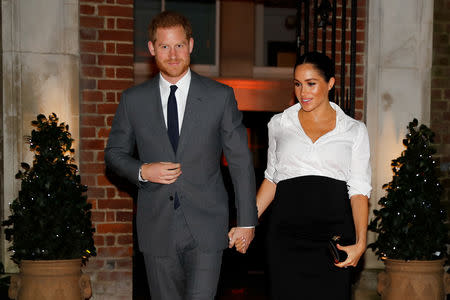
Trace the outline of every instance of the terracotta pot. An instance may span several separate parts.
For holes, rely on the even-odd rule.
[[[381,295],[383,300],[397,300],[401,299],[416,300],[441,300],[445,299],[445,295],[450,292],[449,285],[450,282],[448,274],[444,272],[443,264],[444,260],[421,261],[413,260],[411,261],[384,259],[386,269],[378,275],[378,282],[377,291]]]
[[[38,261],[22,260],[20,267],[20,274],[12,276],[9,291],[9,296],[11,299],[24,300],[77,300],[89,298],[92,293],[89,276],[81,273],[81,259],[74,259],[72,260],[56,260]]]

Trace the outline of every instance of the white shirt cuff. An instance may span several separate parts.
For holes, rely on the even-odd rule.
[[[141,175],[142,165],[139,169],[138,176],[139,181],[142,182],[148,182],[148,180],[144,180]]]

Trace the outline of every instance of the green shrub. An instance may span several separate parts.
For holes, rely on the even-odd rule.
[[[417,130],[418,122],[415,118],[408,126],[409,133],[407,133],[403,143],[406,148],[397,159],[392,160],[391,166],[394,174],[391,182],[382,186],[388,192],[379,201],[381,208],[374,211],[375,218],[369,223],[369,230],[378,233],[377,241],[369,245],[380,258],[386,257],[391,259],[412,260],[428,260],[439,259],[447,256],[448,228],[446,223],[447,215],[440,203],[442,189],[438,179],[438,161],[432,156],[437,152],[432,145],[434,134],[426,125],[420,125]]]
[[[87,203],[87,186],[82,185],[77,167],[74,163],[72,144],[73,140],[69,131],[69,126],[62,123],[58,124],[58,119],[55,114],[51,114],[48,119],[42,113],[31,123],[35,128],[28,139],[31,151],[35,153],[31,168],[26,162],[21,164],[23,170],[17,173],[16,178],[21,180],[21,187],[18,197],[10,204],[11,216],[1,224],[6,227],[5,231],[6,239],[11,242],[12,259],[18,264],[22,259],[31,260],[45,260],[81,258],[85,261],[91,256],[96,254],[93,238],[93,230],[91,220],[91,204]]]

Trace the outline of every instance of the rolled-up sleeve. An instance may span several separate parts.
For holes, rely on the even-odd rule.
[[[360,194],[370,197],[370,193],[372,189],[371,182],[370,150],[370,146],[368,134],[366,126],[361,122],[359,122],[359,126],[355,141],[352,148],[352,153],[350,175],[349,179],[347,183],[350,198],[351,197]]]
[[[276,160],[276,156],[275,152],[276,148],[275,132],[276,126],[276,122],[274,118],[272,118],[268,125],[268,142],[267,163],[267,167],[264,174],[266,179],[267,179],[272,182],[276,183],[274,180],[275,170]]]

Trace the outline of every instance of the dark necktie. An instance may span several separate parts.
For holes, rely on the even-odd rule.
[[[167,112],[167,121],[168,135],[174,151],[176,154],[178,144],[179,136],[178,114],[177,107],[177,103],[175,95],[175,91],[177,90],[177,85],[170,85],[170,94],[168,99]],[[180,205],[177,193],[175,193],[174,202],[174,209],[177,209]]]
[[[178,143],[179,137],[178,113],[177,110],[177,103],[175,95],[175,91],[177,90],[177,86],[175,85],[171,85],[170,88],[170,94],[168,99],[167,114],[167,121],[168,135],[174,151],[175,153],[177,150]]]

